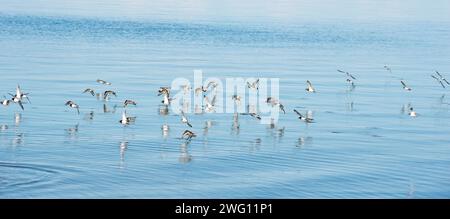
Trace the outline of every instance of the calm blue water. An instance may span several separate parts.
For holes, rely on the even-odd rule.
[[[182,3],[171,1],[79,1],[75,3],[50,0],[21,2],[9,0],[0,0],[0,97],[14,91],[17,83],[29,94],[32,104],[25,104],[25,112],[16,105],[0,108],[0,198],[450,198],[450,88],[443,89],[429,76],[436,69],[450,78],[450,3],[446,1],[372,1],[324,1],[320,2],[284,1],[273,3],[226,1],[222,3],[195,0]],[[232,129],[232,114],[189,114],[196,137],[187,146],[179,137],[186,127],[175,114],[159,115],[161,97],[156,96],[159,86],[167,86],[177,77],[193,78],[193,69],[202,69],[205,77],[261,77],[280,78],[280,99],[288,111],[274,127],[260,124],[249,116],[239,116],[240,131]],[[124,99],[135,99],[139,105],[126,111],[137,118],[136,124],[124,127],[118,123],[123,110],[120,106]],[[117,90],[118,96],[105,103],[81,92],[88,87],[101,91],[107,88]],[[311,109],[316,123],[307,125],[297,119],[293,111],[294,107],[303,112]],[[355,90],[349,92],[344,76],[335,69],[350,71],[357,77]],[[418,118],[411,118],[400,110],[409,102],[418,113]],[[81,115],[63,105],[68,99],[80,103]],[[306,80],[311,80],[318,92],[310,95],[304,91]],[[403,79],[414,89],[410,92],[403,91],[399,79]],[[108,87],[94,82],[99,77],[113,84]],[[162,124],[170,125],[168,136],[163,136]],[[392,74],[385,70],[384,65],[392,67]],[[94,115],[91,120],[88,114],[92,111]],[[105,114],[103,103],[109,109]]]

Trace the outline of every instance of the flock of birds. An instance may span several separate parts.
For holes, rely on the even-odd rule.
[[[217,92],[216,88],[219,85],[215,82],[210,82],[205,86],[198,87],[194,91],[194,95],[203,95],[203,103],[201,107],[201,111],[212,112],[216,106]],[[11,103],[18,104],[22,110],[25,110],[24,103],[30,103],[29,94],[24,92],[18,84],[15,94],[8,93],[12,98],[5,98],[0,102],[4,106],[9,106]],[[123,109],[122,116],[119,123],[125,126],[133,124],[137,117],[128,116],[126,109],[129,105],[137,105],[136,101],[127,98],[123,103]],[[97,94],[92,88],[86,88],[82,93],[91,95],[107,102],[112,96],[117,97],[117,93],[112,90],[106,90]],[[160,87],[157,95],[162,97],[161,104],[166,107],[164,111],[168,111],[168,107],[175,99],[170,97],[171,87]],[[249,115],[255,119],[262,120],[256,109],[250,109],[250,105],[247,105],[247,113],[234,113],[234,124],[237,124],[238,115]],[[440,72],[436,71],[430,76],[437,81],[442,88],[450,85],[450,83]],[[272,97],[268,97],[265,102],[272,107],[276,107],[285,114],[286,113],[284,105],[277,99]],[[346,71],[337,69],[338,72],[345,74],[347,83],[354,89],[357,78],[354,75]],[[305,116],[296,109],[292,110],[297,114],[298,119],[306,123],[314,123],[312,115],[308,114]],[[181,135],[180,139],[184,139],[188,142],[193,138],[197,136],[193,131],[186,129]],[[179,113],[181,119],[181,123],[186,125],[190,128],[193,127],[184,111],[182,109]],[[257,79],[251,83],[247,82],[247,87],[257,92],[259,91],[259,84],[260,80]],[[80,106],[72,100],[69,100],[64,104],[68,107],[74,109],[80,114]],[[309,93],[315,93],[316,91],[311,81],[307,80],[305,90]],[[236,105],[240,105],[242,97],[237,95],[232,95],[232,99]],[[415,117],[418,115],[410,105],[408,107],[408,116]],[[412,88],[407,85],[404,80],[400,80],[402,87],[405,91],[412,91]],[[180,87],[185,93],[190,92],[191,88],[187,84]],[[96,82],[107,86],[112,83],[97,78]],[[162,125],[163,131],[168,131],[168,125]],[[392,72],[391,67],[383,66],[387,71]]]

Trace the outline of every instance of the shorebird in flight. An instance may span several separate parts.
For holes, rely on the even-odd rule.
[[[266,99],[266,103],[271,105],[273,107],[278,106],[283,113],[285,114],[285,110],[283,105],[276,99],[271,97],[269,97]]]
[[[247,87],[254,90],[257,89],[255,90],[259,90],[259,83],[260,79],[257,79],[257,80],[251,83],[247,81]]]
[[[23,93],[19,85],[18,85],[16,89],[16,94],[14,95],[10,93],[8,94],[12,96],[12,99],[11,99],[14,103],[18,103],[22,110],[24,110],[23,103],[23,98],[27,98],[28,102],[31,103],[31,102],[28,97],[28,93]]]
[[[316,92],[316,91],[312,85],[312,84],[309,80],[305,81],[307,82],[307,88],[305,90],[308,92],[314,92],[312,93]]]
[[[294,108],[294,112],[300,117],[297,118],[307,123],[313,123],[313,119],[312,118],[303,116],[302,114],[295,109]]]
[[[114,95],[116,98],[117,96],[116,92],[115,92],[111,90],[108,90],[103,93],[103,98],[104,100],[108,100],[110,95]]]
[[[125,110],[122,114],[122,119],[118,122],[121,123],[123,125],[128,125],[134,122],[135,122],[136,117],[131,117],[127,116],[127,114]]]
[[[196,134],[193,132],[189,130],[185,130],[182,135],[181,137],[183,140],[186,136],[186,140],[191,140],[192,137],[196,137]]]
[[[432,77],[438,81],[441,85],[444,89],[445,87],[445,86],[443,82],[445,82],[445,84],[450,85],[450,84],[438,71],[434,71],[436,72],[436,76],[432,74],[431,77]]]
[[[404,81],[402,80],[401,79],[401,83],[402,85],[404,90],[409,91],[413,90],[412,89],[406,85]]]
[[[88,92],[93,96],[95,96],[95,91],[93,89],[89,88],[88,88],[84,90],[83,93],[87,93]]]
[[[111,85],[111,83],[104,80],[98,79],[95,81],[101,84],[107,85]]]
[[[192,126],[189,122],[184,112],[182,110],[181,113],[181,122],[188,125],[189,127],[193,127]]]
[[[128,100],[128,99],[124,101],[124,107],[127,107],[128,105],[132,105],[136,106],[138,104],[134,101],[132,100]]]
[[[170,88],[168,87],[160,87],[160,89],[158,91],[158,96],[165,94],[168,95],[170,94]]]
[[[345,76],[352,78],[354,80],[356,80],[356,77],[355,77],[351,74],[349,72],[343,71],[338,69],[337,71],[341,73],[343,73],[347,75]]]
[[[65,105],[70,107],[73,108],[77,109],[78,114],[80,114],[79,107],[79,105],[74,102],[70,100],[66,102]]]

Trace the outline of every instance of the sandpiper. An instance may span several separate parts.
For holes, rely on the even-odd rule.
[[[255,113],[250,113],[248,114],[254,118],[259,119],[257,120],[261,120],[261,119],[260,115],[259,115]]]
[[[12,99],[11,99],[14,103],[18,103],[22,110],[24,110],[23,103],[23,99],[24,97],[27,98],[28,102],[30,102],[31,103],[27,95],[29,94],[27,93],[23,93],[19,85],[18,85],[16,89],[16,94],[14,95],[10,93],[8,94],[12,96]]]
[[[313,119],[308,117],[304,117],[300,112],[298,112],[295,108],[294,111],[299,117],[297,118],[307,123],[312,123],[313,121]]]
[[[80,114],[79,107],[79,105],[74,102],[70,100],[66,102],[65,105],[70,107],[72,108],[76,108],[78,113],[79,114]]]
[[[307,86],[306,91],[309,92],[316,92],[316,91],[312,85],[312,84],[309,80],[305,81],[307,82]]]
[[[134,122],[136,118],[137,117],[128,117],[126,112],[125,110],[122,114],[122,119],[118,122],[124,125],[128,125]]]
[[[137,104],[135,101],[131,100],[125,100],[124,103],[124,107],[127,107],[128,105],[132,105],[136,106]]]
[[[95,81],[101,84],[107,85],[111,85],[111,83],[104,80],[98,79]]]
[[[196,134],[193,132],[189,130],[185,130],[182,135],[181,137],[183,140],[186,136],[186,140],[191,140],[192,137],[196,137]]]
[[[441,85],[444,89],[445,87],[445,86],[443,82],[443,81],[448,85],[450,85],[450,83],[437,71],[435,71],[437,75],[438,76],[436,76],[432,74],[431,77],[432,77],[438,81]]]
[[[114,95],[116,98],[117,96],[116,92],[115,92],[111,90],[108,90],[103,93],[103,98],[104,100],[108,100],[108,99],[110,95]]]
[[[251,83],[249,82],[247,82],[247,87],[254,90],[257,89],[255,90],[259,90],[259,83],[260,79],[258,78],[257,80]]]
[[[278,106],[283,112],[285,114],[284,106],[276,99],[271,97],[269,97],[266,99],[266,103],[270,104],[273,107]]]
[[[170,88],[168,87],[160,87],[160,89],[158,91],[158,96],[165,94],[169,95],[170,93]]]
[[[348,72],[340,70],[337,70],[338,72],[346,74],[346,75],[354,80],[356,80],[356,76],[355,78],[353,75]]]
[[[95,96],[95,91],[93,89],[89,88],[88,88],[84,90],[83,93],[87,93],[88,92],[93,96]]]
[[[413,90],[412,89],[406,85],[404,81],[401,80],[401,84],[402,84],[404,90],[409,91]]]

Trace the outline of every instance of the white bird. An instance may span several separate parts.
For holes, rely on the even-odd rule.
[[[16,94],[14,95],[10,93],[8,94],[12,96],[12,99],[11,99],[14,103],[18,103],[22,110],[24,110],[23,103],[23,99],[24,97],[27,98],[28,102],[30,102],[31,103],[27,95],[29,94],[27,93],[23,93],[21,90],[20,86],[18,85],[16,89]]]
[[[307,86],[306,91],[309,92],[316,92],[316,91],[312,85],[312,84],[309,80],[305,81],[307,82]]]
[[[124,125],[128,125],[134,122],[135,122],[136,117],[128,117],[126,113],[126,112],[125,110],[122,114],[122,119],[118,122]]]
[[[406,85],[404,81],[401,80],[401,84],[402,84],[404,90],[409,91],[413,90],[412,89]]]
[[[80,114],[79,107],[79,105],[74,102],[69,100],[69,101],[66,102],[65,105],[71,107],[72,108],[76,108],[78,113],[79,114]]]
[[[438,76],[436,76],[432,74],[431,77],[432,77],[438,81],[441,85],[444,89],[445,87],[445,86],[443,82],[443,81],[448,85],[450,85],[450,83],[437,71],[435,71],[437,75]]]

